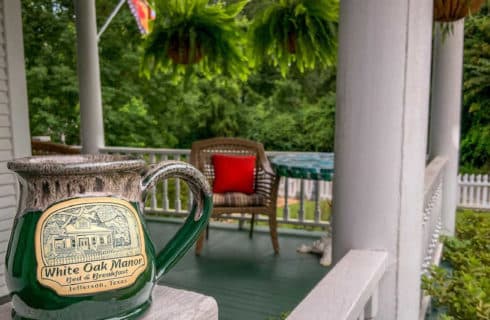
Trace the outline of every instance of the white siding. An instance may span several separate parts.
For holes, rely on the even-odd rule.
[[[5,255],[16,209],[18,194],[17,182],[13,174],[8,170],[6,165],[8,161],[14,158],[30,155],[30,135],[28,125],[27,100],[25,77],[21,18],[20,13],[20,0],[0,0],[0,297],[8,294],[4,278],[4,265]]]
[[[6,161],[13,156],[11,126],[10,115],[10,108],[7,95],[8,89],[6,85],[7,81],[6,70],[5,42],[4,31],[4,20],[0,19],[0,82],[5,83],[0,89],[0,94],[3,98],[0,101],[0,191],[0,279],[0,296],[6,295],[6,291],[4,277],[4,266],[3,266],[7,244],[5,240],[6,235],[10,232],[10,228],[15,210],[16,197],[14,192],[5,193],[3,188],[14,188],[14,182],[12,178],[12,174],[7,173]],[[3,0],[0,3],[0,11],[3,16]]]

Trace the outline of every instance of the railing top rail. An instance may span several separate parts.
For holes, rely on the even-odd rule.
[[[480,174],[476,175],[472,174],[459,174],[458,177],[458,182],[460,185],[464,185],[485,186],[490,186],[490,175],[486,174]]]
[[[154,148],[145,148],[125,147],[104,147],[99,150],[104,153],[109,152],[118,153],[131,153],[152,154],[173,155],[177,154],[182,155],[186,155],[190,154],[190,149],[176,149]]]
[[[273,156],[281,154],[313,154],[324,153],[328,153],[326,152],[320,152],[302,151],[265,151],[266,155],[269,156]]]
[[[346,320],[357,319],[362,312],[367,302],[376,290],[380,280],[386,271],[388,254],[384,251],[358,250],[350,250],[335,266],[315,287],[293,311],[287,319],[290,320],[314,319],[331,320]]]
[[[100,151],[104,153],[107,152],[133,153],[156,154],[172,155],[175,154],[186,154],[184,155],[190,154],[190,149],[183,149],[161,148],[148,148],[126,147],[119,147],[107,146],[100,148]],[[274,156],[280,154],[306,154],[317,153],[315,152],[289,151],[266,151],[267,156]]]

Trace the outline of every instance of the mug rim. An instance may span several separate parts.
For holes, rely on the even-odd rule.
[[[20,174],[37,175],[39,174],[48,175],[90,174],[123,171],[134,171],[143,170],[146,166],[146,162],[142,159],[133,156],[102,154],[79,154],[77,155],[56,155],[34,156],[16,159],[7,163],[8,169]]]

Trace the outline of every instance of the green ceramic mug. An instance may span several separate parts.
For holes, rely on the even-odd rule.
[[[12,299],[14,319],[133,319],[142,314],[151,304],[151,293],[155,284],[190,248],[206,225],[212,210],[212,193],[206,179],[197,169],[186,163],[178,161],[165,161],[148,168],[143,160],[111,155],[77,155],[73,156],[52,156],[24,158],[7,163],[8,168],[17,173],[20,184],[20,200],[6,255],[6,280]],[[185,180],[193,194],[194,203],[190,213],[184,224],[160,252],[156,252],[149,236],[142,214],[146,193],[159,179],[178,178]]]

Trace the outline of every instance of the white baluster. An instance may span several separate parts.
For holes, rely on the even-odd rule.
[[[321,218],[320,201],[320,200],[319,193],[320,195],[319,188],[319,180],[316,180],[315,183],[315,203],[314,220],[315,222],[319,222]]]
[[[175,202],[174,200],[175,206],[175,211],[177,212],[181,212],[181,196],[180,179],[176,178],[175,181]],[[177,160],[179,160],[180,156],[179,154],[176,154],[174,159]]]
[[[157,204],[156,189],[156,184],[151,188],[150,193],[151,194],[150,205],[151,209],[154,210],[157,208]],[[150,156],[150,162],[151,164],[155,164],[156,162],[156,155],[153,153],[151,153]]]
[[[284,177],[284,200],[283,217],[283,221],[288,221],[289,215],[288,196],[288,185],[289,185],[288,181],[288,177]]]
[[[192,209],[193,199],[193,195],[191,190],[188,186],[188,195],[187,208],[190,213],[191,207]],[[191,161],[190,160],[188,155],[185,155],[184,157],[184,161],[187,162]]]
[[[305,182],[304,179],[301,179],[300,182],[300,193],[299,197],[300,199],[298,213],[298,220],[302,222],[304,221],[304,199],[305,201],[304,186]]]
[[[163,186],[162,203],[163,210],[164,212],[168,212],[169,210],[169,206],[168,187],[168,181],[166,178],[163,182]],[[162,158],[162,160],[168,160],[168,156],[167,155],[163,155]]]

